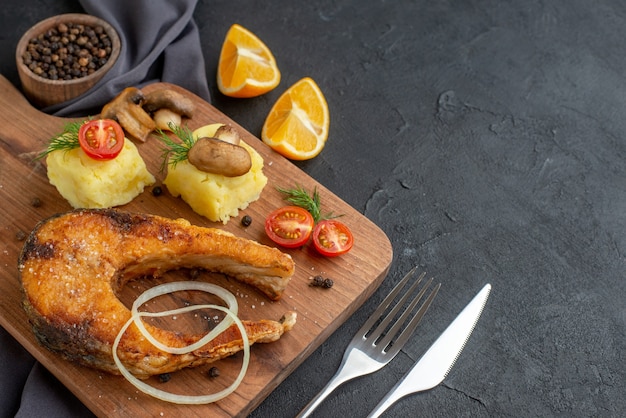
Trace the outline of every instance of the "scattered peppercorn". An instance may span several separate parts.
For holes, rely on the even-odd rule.
[[[162,195],[163,192],[161,187],[160,186],[156,186],[152,188],[152,192],[153,196],[159,197],[158,196]]]
[[[317,276],[313,277],[313,282],[310,284],[313,286],[322,286],[323,284],[324,278],[320,275],[315,275]]]
[[[218,368],[214,366],[209,369],[208,374],[209,377],[214,378],[219,377],[220,373],[219,369]]]
[[[23,62],[33,73],[41,77],[52,80],[70,80],[84,77],[93,73],[105,65],[111,55],[112,47],[112,41],[102,26],[92,27],[88,25],[71,23],[60,23],[60,24],[31,39],[22,55]]]
[[[38,208],[42,206],[42,200],[37,197],[36,197],[31,200],[31,206]]]
[[[159,380],[161,383],[165,383],[169,381],[171,378],[171,377],[170,373],[164,373],[159,375]]]
[[[246,215],[242,217],[241,224],[245,227],[246,227],[250,226],[252,222],[252,218],[248,215]]]
[[[331,288],[334,284],[333,280],[329,278],[325,278],[320,275],[317,275],[312,278],[312,281],[311,286],[321,287],[326,288]]]

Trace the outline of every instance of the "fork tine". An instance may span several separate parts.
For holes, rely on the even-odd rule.
[[[375,345],[383,334],[385,329],[388,325],[398,314],[405,305],[408,299],[417,288],[425,276],[423,272],[414,283],[409,288],[400,299],[375,330],[370,334],[377,335]],[[394,324],[394,325],[386,334],[395,333],[398,329],[405,321],[408,316],[410,311],[423,295],[426,291],[426,289],[432,282],[432,278],[421,290],[416,296],[404,313]]]
[[[433,279],[431,278],[420,290],[411,301],[402,314],[395,322],[391,328],[377,342],[377,345],[381,345],[384,352],[386,347],[395,336],[406,321],[412,311],[426,292],[427,288],[432,284]],[[401,301],[396,306],[394,310],[388,316],[388,320],[386,317],[386,322],[389,323],[399,311],[405,305],[406,301],[416,289],[416,284],[412,285],[410,289],[405,294]],[[382,336],[382,329],[381,334]]]
[[[422,318],[430,306],[441,286],[439,282],[431,291],[427,299],[423,302],[418,311],[414,313],[410,321],[393,342],[392,341],[400,328],[417,305],[420,300],[433,281],[432,277],[412,302],[401,317],[396,322],[392,328],[379,344],[382,345],[384,351],[389,355],[395,355],[404,345],[420,322]],[[387,347],[391,343],[391,347]]]
[[[381,303],[377,309],[372,313],[368,319],[359,330],[355,336],[355,339],[364,338],[369,332],[374,325],[382,316],[391,303],[417,270],[417,266],[408,272]]]

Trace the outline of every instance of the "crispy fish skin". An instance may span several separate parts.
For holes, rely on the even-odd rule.
[[[204,268],[210,271],[223,273],[256,287],[274,301],[280,298],[294,271],[294,263],[290,256],[276,249],[216,229],[194,226],[182,219],[174,220],[156,216],[136,214],[109,209],[82,209],[54,216],[38,224],[27,239],[19,256],[18,265],[24,296],[23,305],[39,341],[48,348],[83,364],[113,373],[118,373],[112,357],[112,345],[119,331],[132,315],[129,309],[117,298],[116,293],[128,281],[141,276],[155,276],[176,268]],[[208,344],[190,354],[178,355],[163,352],[150,344],[132,324],[121,340],[118,349],[120,360],[138,377],[146,377],[211,362],[232,354],[243,348],[238,327],[233,325]],[[263,320],[255,322],[243,320],[250,343],[275,341],[295,323],[295,313],[289,312],[279,321]],[[183,347],[202,337],[171,332],[146,324],[147,329],[161,342],[174,347]]]

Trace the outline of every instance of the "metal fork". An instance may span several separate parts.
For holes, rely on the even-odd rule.
[[[410,302],[399,318],[388,328],[389,324],[397,316],[412,294],[416,291],[424,277],[426,273],[421,273],[417,280],[413,282],[389,313],[385,316],[387,309],[413,276],[417,268],[413,268],[394,288],[351,340],[345,352],[340,366],[336,373],[327,384],[300,413],[297,417],[308,417],[329,394],[342,384],[351,379],[372,373],[379,370],[394,358],[407,341],[430,306],[440,287],[441,283],[434,286],[427,298],[421,305],[418,310],[414,312],[427,290],[431,286],[433,279],[429,279]],[[404,325],[413,312],[408,324]]]

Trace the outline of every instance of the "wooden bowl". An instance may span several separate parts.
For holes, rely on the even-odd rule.
[[[79,96],[91,88],[112,68],[120,54],[120,39],[114,28],[107,22],[93,15],[70,13],[51,17],[36,24],[25,33],[18,43],[16,50],[16,60],[18,71],[24,94],[34,106],[41,108],[49,106],[69,100]],[[24,63],[23,55],[27,48],[30,40],[62,23],[67,23],[81,24],[92,27],[102,26],[109,37],[112,45],[108,61],[93,73],[81,77],[68,80],[53,80],[37,75]]]

